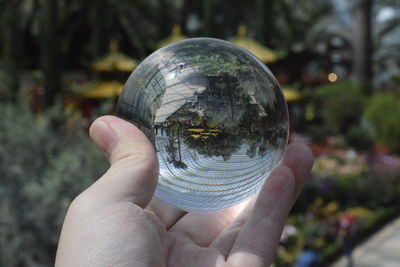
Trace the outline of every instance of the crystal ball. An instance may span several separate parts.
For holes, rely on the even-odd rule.
[[[266,66],[250,52],[227,41],[209,38],[194,38],[177,42],[157,50],[145,59],[131,74],[124,87],[117,106],[117,115],[139,127],[153,143],[159,162],[159,178],[155,196],[167,203],[186,211],[210,211],[232,206],[257,193],[273,168],[280,163],[287,143],[288,135],[288,114],[287,105],[277,80]]]

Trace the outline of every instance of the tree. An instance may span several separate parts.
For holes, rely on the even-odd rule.
[[[327,28],[324,34],[332,39],[339,40],[341,45],[335,48],[335,54],[340,56],[341,60],[339,63],[341,67],[346,67],[351,74],[353,79],[362,84],[366,94],[371,88],[371,83],[382,85],[390,81],[390,79],[400,71],[400,58],[398,51],[400,48],[400,38],[398,33],[400,32],[400,4],[394,0],[375,0],[370,11],[371,23],[374,27],[369,26],[370,30],[370,45],[367,41],[360,39],[361,33],[359,28],[365,28],[366,25],[354,19],[354,9],[348,8],[347,14],[343,14],[343,9],[334,16],[335,24]],[[380,10],[389,9],[393,12],[392,16],[388,17],[383,20],[379,19]],[[357,77],[356,72],[360,75],[364,71],[364,77],[368,71],[370,74],[366,79]],[[366,80],[370,87],[364,85]],[[367,48],[358,48],[358,46],[362,46]],[[370,53],[364,53],[370,49]],[[368,63],[360,63],[362,62],[370,62]],[[360,6],[355,6],[360,9]],[[366,18],[364,13],[364,19]]]
[[[20,0],[14,1],[6,1],[0,2],[0,35],[1,43],[5,74],[5,98],[15,103],[17,99],[19,88],[19,75],[20,51],[20,43],[21,37],[19,20],[17,19],[20,15]]]
[[[103,52],[102,48],[107,48],[110,39],[115,38],[122,42],[128,43],[130,53],[134,52],[136,57],[141,58],[145,57],[148,53],[149,44],[149,40],[155,39],[158,25],[166,25],[164,20],[166,15],[163,12],[161,18],[156,17],[161,14],[160,7],[166,4],[165,0],[136,1],[124,0],[93,0],[84,3],[84,9],[90,10],[90,12],[81,14],[87,17],[84,19],[88,22],[91,48],[98,54],[91,53],[91,56],[98,57]],[[98,46],[102,44],[102,47]]]
[[[277,0],[256,0],[255,6],[257,14],[256,17],[256,37],[260,42],[265,43],[271,43],[271,38],[274,34],[277,29],[273,26],[275,17],[274,12],[277,4]]]
[[[270,45],[279,49],[287,52],[287,56],[273,67],[278,72],[282,71],[290,77],[288,83],[292,83],[302,81],[302,77],[307,73],[309,66],[313,64],[315,69],[322,71],[326,71],[330,68],[328,55],[326,55],[326,49],[320,51],[319,47],[327,47],[331,36],[327,33],[334,23],[332,15],[333,11],[332,6],[325,1],[313,0],[295,1],[297,0],[284,0],[275,2],[275,13],[280,14],[276,18],[272,29],[273,34],[270,38]]]
[[[373,3],[375,4],[376,16],[378,16],[380,10],[392,10],[392,15],[380,21],[374,22],[374,27],[372,30],[372,42],[374,51],[372,61],[372,65],[375,83],[381,86],[388,85],[390,86],[393,79],[400,71],[400,55],[398,52],[400,49],[400,2],[393,0],[380,0]]]
[[[165,150],[168,154],[168,161],[174,165],[175,167],[184,169],[188,167],[187,166],[183,161],[182,159],[181,142],[183,126],[177,121],[171,121],[168,127],[169,136],[168,137],[168,143],[169,144],[165,145]]]
[[[61,70],[60,61],[62,60],[61,53],[61,47],[59,20],[59,0],[42,0],[40,3],[40,35],[39,35],[41,58],[41,67],[43,72],[45,95],[45,105],[48,107],[54,105],[57,96],[60,92],[62,87],[61,78]]]
[[[355,8],[355,20],[354,45],[354,64],[353,71],[355,80],[362,84],[363,88],[365,94],[371,94],[372,91],[371,82],[372,71],[371,66],[372,42],[371,37],[371,22],[372,0],[357,0]]]

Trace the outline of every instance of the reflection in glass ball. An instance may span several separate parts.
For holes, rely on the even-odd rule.
[[[219,209],[231,206],[258,192],[269,173],[280,161],[287,143],[288,131],[288,115],[286,103],[278,83],[266,66],[246,50],[226,41],[208,38],[195,38],[178,42],[157,50],[142,62],[131,75],[126,83],[117,107],[117,115],[137,125],[149,138],[155,146],[160,165],[160,174],[156,193],[157,197],[172,205],[188,211],[206,211]]]

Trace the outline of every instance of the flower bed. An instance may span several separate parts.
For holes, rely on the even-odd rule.
[[[399,158],[379,151],[368,153],[358,153],[353,150],[345,150],[327,145],[315,145],[311,147],[317,152],[311,179],[304,189],[289,218],[287,227],[294,229],[289,237],[284,233],[275,263],[276,266],[292,266],[300,255],[313,252],[319,260],[319,263],[324,265],[343,253],[349,253],[352,247],[379,229],[387,222],[400,213],[400,185]]]

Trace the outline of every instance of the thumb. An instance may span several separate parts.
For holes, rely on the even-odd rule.
[[[89,132],[91,137],[94,141],[107,156],[111,165],[107,172],[95,183],[86,191],[103,202],[128,201],[135,203],[143,208],[148,205],[154,193],[157,182],[158,172],[158,163],[154,149],[152,144],[140,130],[130,123],[113,116],[105,116],[97,119],[91,126]]]

